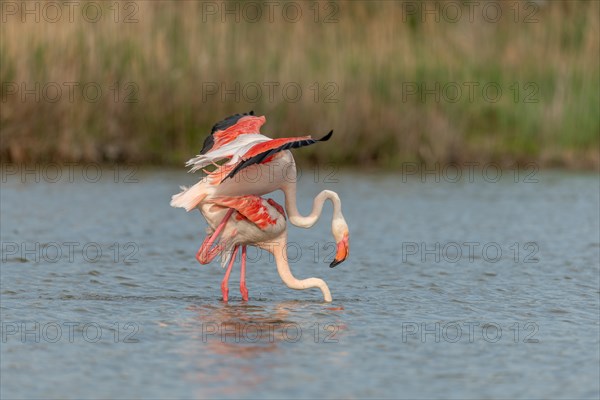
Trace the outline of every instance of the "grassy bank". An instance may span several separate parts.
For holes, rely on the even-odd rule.
[[[393,167],[403,162],[500,162],[533,161],[546,166],[597,168],[600,163],[600,97],[600,2],[578,2],[492,3],[494,8],[462,6],[458,18],[454,2],[439,2],[325,3],[295,2],[269,10],[259,1],[261,15],[239,3],[149,2],[99,3],[102,17],[84,3],[73,11],[72,22],[65,7],[57,21],[54,9],[39,9],[39,22],[21,10],[3,9],[0,50],[0,76],[2,86],[0,154],[3,160],[15,162],[71,161],[122,161],[179,164],[198,152],[213,123],[229,114],[251,110],[268,117],[262,132],[273,137],[312,133],[318,136],[334,128],[336,141],[300,151],[298,156],[323,162]]]

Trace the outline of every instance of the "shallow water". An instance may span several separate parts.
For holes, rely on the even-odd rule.
[[[306,213],[314,195],[326,188],[339,192],[351,232],[350,259],[333,269],[328,268],[333,248],[329,225],[331,208],[312,230],[289,228],[291,269],[298,278],[321,277],[329,284],[335,302],[324,304],[319,290],[293,291],[283,286],[267,253],[251,250],[247,278],[251,301],[243,304],[238,289],[239,267],[232,274],[229,305],[221,303],[220,282],[223,272],[217,261],[203,267],[193,259],[206,227],[199,214],[168,207],[169,197],[180,185],[192,183],[194,178],[180,171],[141,170],[128,179],[107,170],[97,183],[76,173],[73,182],[65,177],[57,182],[3,173],[1,196],[2,236],[1,300],[2,335],[1,358],[1,398],[74,398],[125,397],[332,398],[597,398],[599,394],[599,279],[600,247],[599,186],[597,174],[538,173],[534,183],[508,174],[495,184],[475,175],[473,182],[410,176],[349,173],[306,174],[300,182],[300,210]]]

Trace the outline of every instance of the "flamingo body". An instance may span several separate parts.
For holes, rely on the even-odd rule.
[[[209,224],[208,235],[195,256],[202,265],[208,263],[221,253],[223,266],[228,265],[222,284],[223,299],[227,302],[228,296],[227,284],[238,248],[242,248],[242,270],[240,288],[244,300],[249,299],[245,283],[246,246],[251,245],[266,249],[274,255],[280,277],[288,287],[295,289],[320,288],[326,301],[331,301],[331,295],[325,282],[316,278],[298,280],[291,274],[285,253],[287,240],[286,212],[291,224],[308,229],[320,218],[325,200],[329,200],[333,205],[332,232],[337,244],[336,256],[329,266],[334,267],[346,259],[349,252],[349,238],[348,227],[341,211],[341,201],[335,192],[324,190],[315,197],[311,214],[303,217],[296,207],[296,166],[291,150],[331,139],[333,130],[319,140],[306,136],[272,139],[260,133],[260,127],[267,121],[264,116],[258,117],[251,113],[232,115],[214,125],[199,154],[187,162],[191,173],[200,170],[205,173],[198,183],[172,196],[170,206],[183,208],[187,211],[198,208]],[[285,197],[285,209],[274,201],[259,197],[277,190],[283,190]]]

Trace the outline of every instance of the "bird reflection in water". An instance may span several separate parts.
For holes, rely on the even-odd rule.
[[[183,327],[187,337],[182,352],[183,357],[192,366],[186,374],[185,379],[202,383],[202,393],[196,393],[200,397],[241,395],[249,389],[258,386],[270,378],[269,369],[286,367],[285,357],[273,357],[273,355],[286,351],[285,344],[303,346],[302,342],[313,341],[315,337],[315,324],[307,319],[291,318],[305,307],[314,307],[314,304],[298,301],[287,301],[268,306],[243,304],[237,305],[191,305],[186,308],[194,313],[193,318],[185,322]],[[342,307],[321,309],[327,314],[331,313],[327,323],[336,326],[335,341],[339,340],[341,333],[347,328],[339,320]],[[320,325],[321,335],[318,339],[323,342],[327,334]],[[263,357],[268,358],[268,362],[260,362]],[[322,313],[318,319],[325,321]],[[310,312],[303,315],[314,314]]]

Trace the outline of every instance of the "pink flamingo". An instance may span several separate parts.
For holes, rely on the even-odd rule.
[[[254,195],[231,197],[214,197],[203,202],[199,208],[209,224],[208,234],[196,255],[197,260],[202,264],[207,264],[220,254],[223,266],[228,265],[221,286],[223,301],[227,302],[229,290],[228,283],[235,258],[240,246],[242,251],[241,260],[240,291],[244,301],[248,301],[248,291],[245,280],[246,270],[246,246],[251,245],[269,251],[275,258],[278,273],[282,280],[289,288],[300,290],[311,288],[319,288],[326,302],[332,302],[331,293],[326,283],[322,279],[314,278],[298,280],[291,273],[286,255],[287,233],[286,217],[283,207],[271,199],[267,199]],[[339,258],[345,258],[348,254],[342,254]]]
[[[304,228],[310,228],[320,218],[325,200],[331,201],[333,206],[333,215],[331,229],[337,245],[336,256],[330,266],[333,267],[344,261],[349,252],[349,230],[342,213],[340,197],[334,192],[327,190],[322,191],[314,198],[312,210],[308,216],[302,216],[298,210],[296,200],[296,167],[294,159],[289,149],[302,147],[329,140],[333,131],[318,140],[309,136],[273,139],[260,134],[260,127],[267,121],[264,116],[257,117],[252,113],[233,115],[214,125],[210,134],[206,139],[199,155],[189,160],[186,165],[192,167],[190,172],[201,170],[207,174],[198,183],[189,188],[182,187],[182,192],[172,196],[171,206],[184,208],[188,211],[200,207],[204,201],[223,196],[262,195],[281,189],[285,196],[285,207],[291,224]]]

